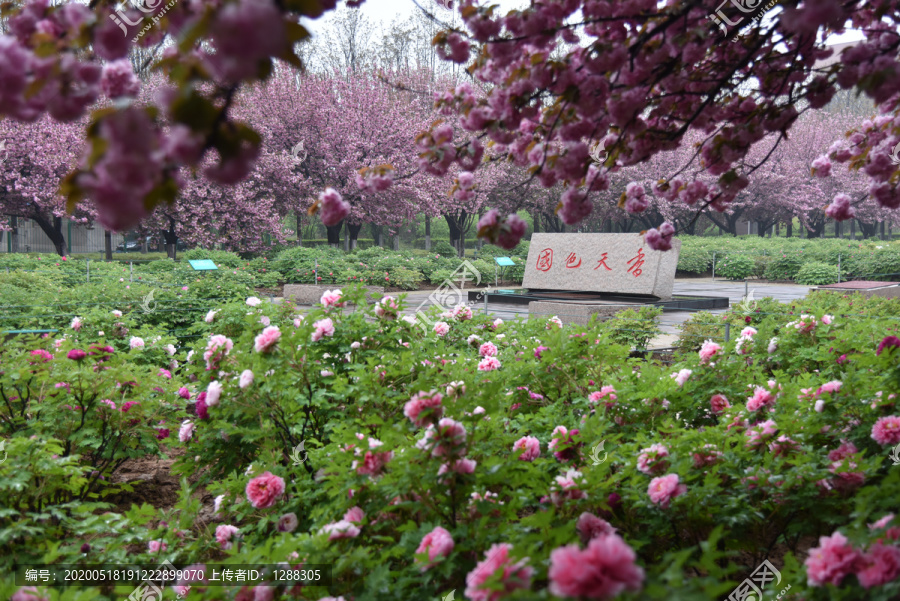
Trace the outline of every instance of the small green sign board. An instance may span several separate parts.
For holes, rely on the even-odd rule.
[[[496,257],[495,262],[500,266],[514,266],[515,264],[511,258],[507,257]]]
[[[218,269],[212,260],[189,260],[190,264],[194,270],[216,270]]]

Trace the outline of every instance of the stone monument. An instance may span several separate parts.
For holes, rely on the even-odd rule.
[[[654,297],[661,300],[671,300],[681,241],[673,238],[671,250],[663,252],[649,249],[640,234],[553,233],[535,233],[532,237],[522,286],[530,290],[579,291]]]

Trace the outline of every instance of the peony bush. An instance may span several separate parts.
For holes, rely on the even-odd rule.
[[[0,351],[3,396],[19,396],[0,424],[16,455],[0,465],[1,541],[21,563],[246,563],[332,566],[330,586],[292,586],[269,581],[251,590],[183,583],[165,595],[201,599],[435,599],[450,594],[474,601],[529,599],[723,599],[767,559],[780,571],[781,584],[765,588],[773,596],[787,586],[798,599],[893,599],[900,595],[900,526],[894,516],[900,481],[890,453],[900,442],[900,343],[888,314],[897,303],[821,294],[782,307],[783,314],[726,314],[741,325],[730,340],[707,340],[668,363],[631,356],[631,346],[617,343],[613,322],[574,327],[546,317],[502,322],[462,306],[418,320],[406,314],[403,295],[368,305],[362,287],[328,290],[319,305],[302,313],[292,306],[242,300],[222,304],[190,327],[196,338],[171,341],[136,330],[144,345],[91,356],[94,332],[90,318],[65,337],[18,339]],[[119,457],[177,456],[173,471],[183,480],[179,499],[172,507],[134,506],[117,510],[102,501]],[[61,452],[71,438],[65,405],[82,405],[94,435]],[[101,450],[104,429],[130,433],[126,452]],[[95,600],[126,597],[134,587],[122,585],[81,590]],[[96,470],[98,498],[76,496],[91,470]],[[0,595],[25,594],[5,576]],[[38,589],[37,594],[53,599],[62,589]],[[96,458],[113,461],[98,470]]]

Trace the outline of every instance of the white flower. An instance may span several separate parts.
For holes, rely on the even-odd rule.
[[[502,319],[498,318],[492,323],[493,328],[495,328],[495,329],[499,327],[504,323]]]
[[[209,384],[207,389],[206,404],[210,407],[218,405],[222,391],[222,385],[218,381],[214,381]]]
[[[253,296],[246,298],[246,304],[252,307],[255,307],[261,304],[262,301],[258,298],[254,296]]]
[[[254,379],[254,375],[251,370],[247,369],[242,372],[240,376],[239,383],[239,387],[242,389],[246,388],[251,385]]]
[[[190,362],[192,357],[194,353],[194,350],[190,350],[192,351],[189,351],[186,357],[186,362]]]
[[[360,342],[356,341],[355,341],[350,345],[352,350],[353,348],[354,350],[359,349],[361,345]]]
[[[116,317],[122,317],[123,313],[121,311],[117,310],[114,310],[110,312]]]
[[[212,323],[218,311],[216,310],[210,310],[206,315],[204,319],[206,323]]]
[[[176,349],[174,345],[172,344],[168,344],[165,348],[169,356],[174,356],[175,352],[176,354]]]
[[[485,413],[485,409],[481,406],[477,406],[473,411],[473,415],[477,415]]]
[[[129,343],[131,349],[141,348],[145,346],[145,343],[143,339],[138,337],[131,337]]]
[[[326,370],[321,370],[320,375],[323,377],[329,377],[334,375],[333,372]]]
[[[71,322],[70,325],[71,328],[77,331],[78,330],[82,327],[82,321],[80,317],[74,317]]]
[[[767,350],[769,354],[772,354],[777,350],[778,346],[778,338],[776,337],[772,337],[774,338],[771,338],[768,345]]]
[[[223,495],[218,495],[214,500],[214,509],[215,513],[219,513],[221,509],[221,505],[225,497],[224,493]]]
[[[471,334],[467,339],[467,344],[472,345],[481,340],[482,339],[478,336],[474,334]]]
[[[411,325],[415,325],[419,322],[418,321],[416,317],[412,315],[403,315],[401,319],[405,321]]]

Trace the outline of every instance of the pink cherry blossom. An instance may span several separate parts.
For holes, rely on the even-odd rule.
[[[351,207],[349,203],[345,201],[337,191],[330,187],[320,194],[319,199],[320,206],[319,215],[324,225],[329,226],[334,226],[341,222],[349,215]]]

